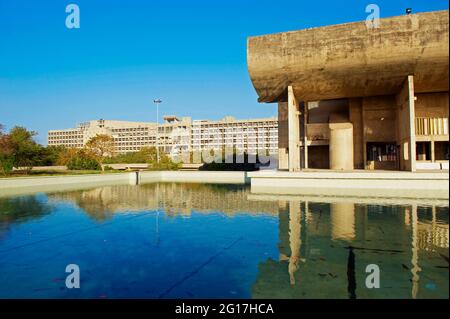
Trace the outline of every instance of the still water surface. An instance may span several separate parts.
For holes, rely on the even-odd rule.
[[[238,186],[159,183],[135,186],[123,185],[100,187],[90,189],[8,197],[0,196],[0,298],[328,298],[449,298],[449,228],[448,203],[390,202],[386,204],[371,200],[351,200],[344,198],[269,197],[252,195],[246,186]],[[66,289],[67,264],[76,264],[81,268],[81,289]],[[366,266],[376,264],[380,270],[380,289],[366,288]]]

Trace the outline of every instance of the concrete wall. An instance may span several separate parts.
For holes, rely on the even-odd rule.
[[[169,182],[195,183],[222,184],[245,184],[250,182],[248,178],[246,172],[234,172],[230,171],[226,172],[222,171],[187,171],[183,172],[175,171],[164,171],[160,172],[141,172],[141,181],[144,182],[148,181]],[[156,178],[153,174],[157,173],[159,174]]]
[[[314,28],[248,38],[247,49],[247,60],[250,77],[261,102],[275,102],[288,86],[292,85],[298,99],[302,101],[312,101],[342,98],[396,94],[401,86],[406,76],[413,73],[417,79],[416,92],[448,91],[448,52],[449,19],[448,10],[397,16],[380,19],[379,28],[367,28],[365,21]]]
[[[364,139],[364,143],[371,142],[396,142],[396,103],[395,96],[389,95],[387,96],[366,97],[362,99],[363,109]]]
[[[135,185],[138,183],[167,182],[194,183],[235,184],[245,184],[250,182],[246,172],[184,171],[147,171],[145,172],[140,172],[139,181],[136,180],[136,172],[126,173],[102,174],[98,174],[63,176],[35,177],[5,178],[0,178],[0,197],[5,196],[10,196],[14,194],[20,194],[81,189],[85,187],[125,184]]]
[[[126,184],[130,182],[130,173],[115,173],[113,174],[95,174],[64,176],[27,177],[13,178],[0,178],[0,196],[9,196],[10,194],[14,194],[19,190],[24,193],[31,193],[53,191],[59,191],[69,189],[77,189],[89,186],[99,186],[117,184]]]
[[[289,172],[272,172],[268,173],[264,172],[253,172],[248,174],[251,179],[251,189],[252,193],[261,194],[294,194],[322,196],[324,195],[335,196],[374,197],[407,198],[418,198],[449,199],[449,177],[448,173],[424,173],[402,172],[346,172],[331,172],[299,172],[295,173]]]
[[[336,100],[325,100],[313,102],[308,102],[308,123],[328,123],[329,121],[330,115],[335,114],[339,115],[343,118],[348,118],[348,99],[338,99]]]
[[[439,92],[437,93],[428,93],[416,94],[415,109],[415,116],[418,117],[445,118],[449,118],[449,97],[448,92]]]

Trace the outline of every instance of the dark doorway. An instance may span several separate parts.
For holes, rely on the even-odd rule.
[[[371,142],[366,144],[367,167],[368,169],[387,170],[398,170],[398,149],[395,142]]]
[[[329,146],[327,145],[318,145],[314,146],[309,146],[308,149],[308,168],[319,169],[329,169]]]
[[[431,142],[417,142],[416,145],[416,160],[419,161],[431,161]]]

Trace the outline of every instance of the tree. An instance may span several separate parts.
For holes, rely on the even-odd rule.
[[[87,141],[86,147],[97,159],[100,163],[104,163],[105,158],[109,158],[114,156],[115,152],[115,145],[114,140],[111,135],[103,134],[99,134]]]
[[[14,166],[18,168],[21,167],[25,167],[27,172],[31,170],[35,162],[38,161],[41,148],[41,146],[34,141],[33,138],[37,133],[33,131],[29,131],[23,127],[17,126],[10,130],[9,136],[12,147],[13,148]]]
[[[39,157],[35,163],[33,164],[36,166],[53,166],[58,165],[59,159],[62,155],[62,154],[66,152],[66,147],[62,146],[55,146],[51,145],[46,147],[41,147]]]
[[[0,123],[0,173],[5,176],[11,172],[13,168],[14,164],[13,147],[11,141],[10,136],[6,134],[4,134],[3,127]]]
[[[59,154],[57,161],[56,160],[57,165],[66,166],[71,159],[75,156],[77,155],[78,149],[74,148],[67,148]]]

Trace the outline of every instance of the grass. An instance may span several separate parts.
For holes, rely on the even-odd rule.
[[[131,172],[124,170],[115,170],[109,169],[104,171],[98,170],[37,170],[28,172],[24,171],[15,171],[7,175],[0,175],[0,179],[3,178],[31,177],[61,176],[76,175],[99,174],[122,173]],[[167,170],[163,168],[158,168],[150,169],[150,168],[143,171],[156,171]]]
[[[122,173],[126,171],[120,170],[109,170],[103,172],[99,170],[45,170],[41,171],[32,171],[27,173],[26,171],[15,171],[5,176],[0,174],[0,178],[7,178],[28,177],[52,176],[80,175],[95,174]]]

